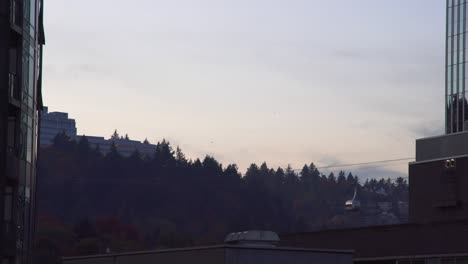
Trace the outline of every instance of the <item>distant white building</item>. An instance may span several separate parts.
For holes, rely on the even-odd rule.
[[[68,117],[68,113],[60,112],[48,112],[48,107],[44,107],[40,114],[41,115],[40,132],[40,145],[45,146],[53,144],[53,140],[58,133],[65,132],[69,136],[74,139],[76,138],[77,132],[76,124],[75,120]]]
[[[134,153],[137,150],[140,154],[148,156],[153,156],[157,145],[147,144],[143,143],[139,141],[122,139],[106,139],[103,137],[90,136],[86,136],[89,142],[90,148],[95,149],[99,144],[99,148],[102,154],[106,154],[110,152],[111,147],[112,143],[114,143],[118,152],[123,156],[127,157]],[[78,141],[84,136],[77,136],[76,139]]]

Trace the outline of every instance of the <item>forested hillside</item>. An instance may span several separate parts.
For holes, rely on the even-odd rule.
[[[368,225],[397,223],[406,220],[408,188],[406,181],[401,178],[394,180],[368,180],[360,183],[358,177],[350,172],[341,171],[324,176],[312,163],[304,166],[299,173],[289,168],[269,168],[265,163],[260,165],[252,164],[243,175],[234,164],[221,164],[213,157],[208,156],[201,160],[187,160],[181,149],[172,147],[166,140],[159,142],[153,156],[142,156],[138,151],[129,157],[122,157],[114,146],[109,154],[103,156],[98,149],[91,149],[85,137],[77,142],[60,133],[56,138],[53,146],[41,149],[38,176],[38,221],[36,241],[36,254],[44,263],[59,255],[76,255],[198,245],[222,242],[225,235],[230,232],[257,229],[275,231],[279,233],[301,232],[327,228],[338,228]],[[344,202],[352,197],[356,186],[363,209],[357,212],[345,212]]]

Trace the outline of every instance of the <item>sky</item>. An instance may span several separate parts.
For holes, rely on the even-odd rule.
[[[44,55],[44,101],[51,111],[67,112],[76,120],[79,134],[109,137],[115,129],[133,139],[155,143],[165,138],[174,146],[180,146],[190,159],[212,155],[224,164],[237,163],[242,172],[252,163],[266,162],[271,167],[292,165],[296,170],[313,161],[317,167],[342,164],[415,157],[415,138],[443,134],[445,0],[334,0],[133,0],[85,0],[77,1],[47,0],[45,8],[46,45]],[[393,164],[344,168],[364,177],[394,177],[407,175],[406,161]]]

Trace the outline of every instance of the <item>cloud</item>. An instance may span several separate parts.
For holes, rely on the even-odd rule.
[[[444,123],[438,120],[434,121],[427,122],[416,124],[409,128],[409,132],[415,136],[417,138],[422,138],[440,135],[444,134],[445,129],[443,124]]]
[[[388,165],[374,165],[355,167],[352,166],[348,167],[342,167],[326,169],[320,169],[320,172],[326,175],[332,172],[336,175],[341,171],[345,171],[346,174],[350,172],[355,176],[359,176],[360,183],[364,183],[368,179],[374,178],[379,179],[383,178],[386,179],[388,178],[395,179],[399,177],[407,178],[409,174],[403,172],[408,165],[408,163],[401,162]],[[399,168],[401,170],[396,170]]]
[[[386,168],[387,164],[383,166],[377,167],[360,167],[351,170],[353,174],[353,175],[357,175],[359,178],[361,183],[363,183],[367,179],[373,178],[378,179],[383,178],[387,179],[388,178],[395,179],[399,177],[407,178],[409,174],[396,170],[397,169]],[[395,165],[390,165],[393,167],[407,167],[409,163],[399,163]]]
[[[362,50],[358,49],[347,49],[345,50],[337,50],[333,52],[332,52],[331,56],[335,57],[339,59],[350,59],[354,60],[357,59],[359,60],[371,57],[365,54],[367,53],[362,52]]]

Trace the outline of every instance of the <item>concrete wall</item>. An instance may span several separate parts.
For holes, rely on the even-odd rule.
[[[409,173],[409,182],[410,186],[409,201],[409,221],[414,222],[449,221],[464,219],[468,219],[468,176],[468,157],[455,158],[455,167],[446,169],[444,160],[410,164]]]
[[[416,161],[422,161],[452,157],[457,156],[468,155],[468,132],[459,133],[453,134],[416,140]]]
[[[326,230],[314,232],[285,235],[281,236],[281,245],[295,247],[314,248],[351,249],[355,251],[354,259],[370,259],[386,257],[407,256],[440,255],[445,255],[450,256],[464,253],[468,253],[468,220],[467,221],[444,223],[409,224],[358,228],[337,230]]]

